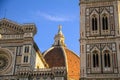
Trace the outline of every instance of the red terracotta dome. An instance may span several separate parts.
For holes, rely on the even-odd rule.
[[[64,34],[63,36],[60,26],[58,32],[59,33],[55,36],[54,40],[55,38],[55,41],[52,47],[43,53],[43,55],[50,68],[55,67],[66,67],[67,71],[67,76],[68,80],[73,80],[71,79],[78,80],[79,80],[80,76],[80,57],[76,55],[73,51],[69,50],[64,43]]]

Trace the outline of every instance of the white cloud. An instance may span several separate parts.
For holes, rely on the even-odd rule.
[[[71,18],[67,16],[63,16],[53,15],[45,13],[38,12],[37,15],[42,17],[48,20],[53,21],[60,22],[71,21],[72,19]]]

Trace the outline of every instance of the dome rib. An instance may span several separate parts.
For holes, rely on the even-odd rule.
[[[78,55],[77,55],[72,51],[65,47],[59,46],[55,46],[49,49],[44,53],[44,57],[50,68],[55,67],[66,67],[67,71],[67,75],[69,79],[74,79],[78,80],[80,77],[80,59]]]
[[[67,64],[68,60],[67,62],[67,57],[66,53],[64,49],[64,47],[62,47],[62,49],[64,53],[65,62],[65,66],[67,70],[67,74],[68,72],[68,62]]]
[[[43,57],[51,50],[55,47],[52,47],[47,50],[43,52]]]
[[[67,74],[69,78],[69,79],[73,79],[78,80],[80,77],[80,58],[72,51],[67,48],[64,48],[67,56],[67,59],[68,63],[67,61],[68,66],[67,70],[68,68],[68,74]]]

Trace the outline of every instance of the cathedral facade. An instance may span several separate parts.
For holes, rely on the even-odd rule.
[[[80,47],[81,55],[80,53],[81,60],[80,58],[81,64],[81,80],[120,80],[120,0],[80,0]]]
[[[7,19],[1,19],[0,22],[0,80],[66,80],[66,68],[64,67],[55,67],[49,68],[49,67],[42,55],[37,45],[34,41],[34,36],[36,33],[36,28],[35,24],[19,24]]]
[[[35,24],[31,23],[27,24],[19,24],[10,20],[4,18],[0,20],[0,80],[79,80],[80,76],[80,67],[79,62],[80,64],[79,56],[78,56],[72,51],[67,48],[65,42],[64,44],[64,39],[65,39],[61,29],[61,27],[59,27],[58,32],[55,36],[55,40],[54,43],[51,48],[47,50],[43,53],[42,54],[34,41],[34,35],[35,35],[37,31]]]

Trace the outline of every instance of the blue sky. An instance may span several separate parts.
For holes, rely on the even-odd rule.
[[[9,19],[13,21],[21,24],[26,23],[35,23],[37,28],[37,34],[36,34],[34,39],[38,46],[41,52],[43,52],[51,47],[54,42],[54,38],[55,34],[57,34],[58,29],[58,25],[63,25],[62,30],[65,37],[65,42],[68,48],[75,52],[78,56],[80,54],[79,45],[79,27],[80,23],[79,16],[80,18],[79,11],[79,0],[0,0],[0,18],[2,18],[4,17]]]

